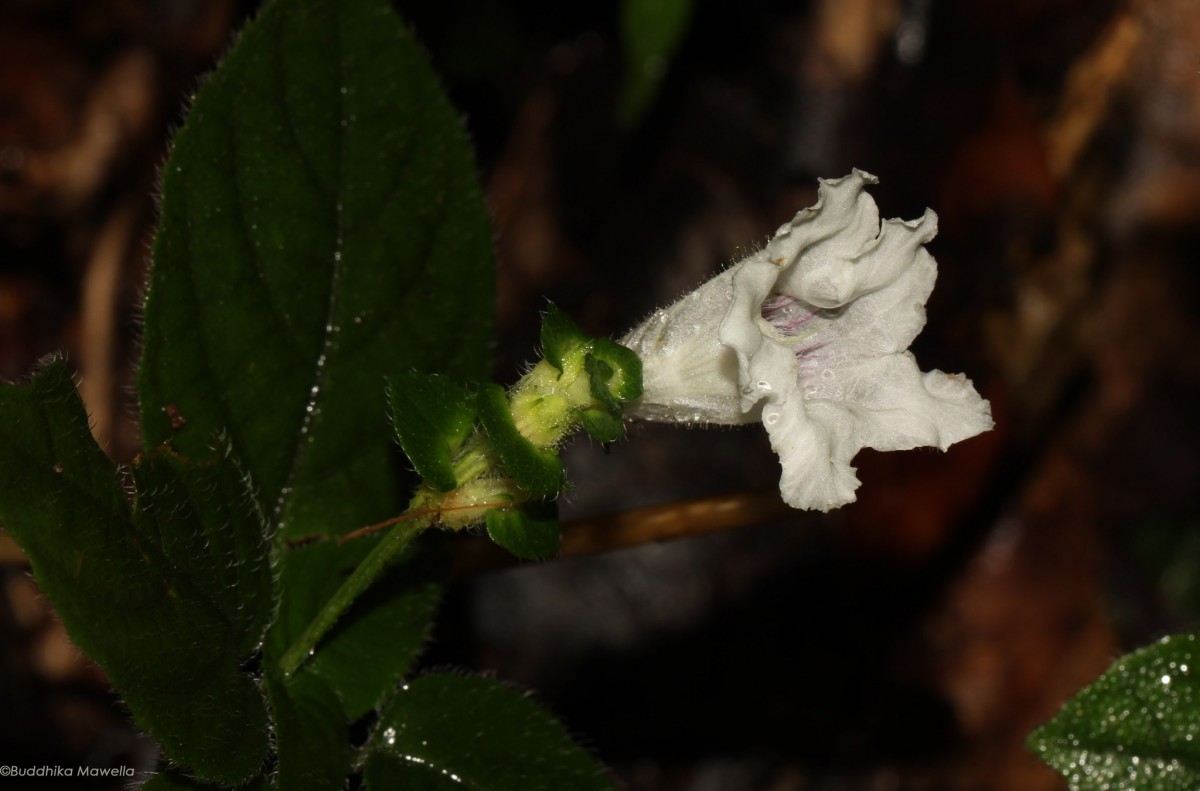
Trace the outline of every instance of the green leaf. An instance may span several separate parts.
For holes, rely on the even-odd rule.
[[[1200,788],[1200,645],[1195,634],[1166,638],[1154,645],[1122,657],[1095,682],[1066,704],[1059,716],[1030,735],[1029,746],[1067,779],[1072,788],[1084,791],[1151,789],[1158,791]]]
[[[139,376],[143,434],[150,447],[169,440],[184,454],[199,455],[215,431],[225,432],[256,484],[262,509],[277,523],[280,541],[314,535],[337,535],[398,513],[406,501],[404,466],[387,431],[383,376],[404,371],[443,372],[462,382],[487,378],[494,280],[489,226],[466,136],[420,49],[385,0],[279,0],[267,4],[198,95],[164,169],[161,218],[145,309],[144,351]]]
[[[561,542],[561,528],[558,520],[557,507],[553,502],[537,502],[511,509],[493,509],[488,511],[486,517],[486,528],[491,539],[517,557],[528,560],[540,560],[558,553]]]
[[[208,600],[218,616],[227,621],[238,640],[233,649],[242,658],[256,651],[274,608],[270,562],[264,522],[241,471],[229,457],[193,465],[165,448],[135,462],[132,473],[137,493],[134,521],[138,533],[160,548],[167,565],[163,571],[172,590],[194,583]]]
[[[240,474],[223,455],[195,466],[167,454],[152,457],[135,469],[136,518],[114,467],[91,438],[87,418],[64,362],[55,359],[41,366],[29,384],[0,388],[0,520],[29,556],[40,587],[54,605],[76,644],[103,667],[141,726],[161,742],[167,754],[204,780],[235,784],[257,772],[268,748],[265,704],[253,679],[239,668],[259,639],[271,606],[263,527]]]
[[[372,791],[389,791],[393,789],[403,789],[403,791],[463,791],[464,786],[453,773],[445,774],[432,768],[422,769],[414,767],[411,759],[397,757],[381,752],[374,752],[363,774],[366,788]]]
[[[321,677],[337,692],[348,721],[355,720],[378,706],[400,677],[410,671],[425,644],[442,589],[438,581],[445,578],[446,563],[433,549],[423,549],[389,569],[384,577],[359,598],[320,643],[316,655],[302,666],[296,678],[312,673]],[[341,545],[332,541],[322,541],[284,551],[279,571],[281,587],[291,593],[284,600],[268,638],[268,657],[279,657],[301,633],[315,614],[381,538],[373,536],[352,539]]]
[[[670,61],[687,28],[692,10],[693,0],[622,0],[620,24],[623,45],[625,71],[618,110],[618,119],[625,128],[632,127],[640,120],[656,96]]]
[[[481,791],[584,791],[616,788],[587,754],[571,739],[562,725],[524,694],[491,679],[432,673],[406,684],[381,711],[379,723],[367,747],[369,754],[363,774],[369,789],[419,789],[426,791],[466,787]]]
[[[274,716],[278,765],[275,777],[275,787],[280,791],[321,791],[343,787],[350,770],[349,734],[337,695],[324,680],[314,674],[301,674],[286,683],[268,673],[264,681]]]
[[[454,453],[470,433],[474,422],[474,399],[466,389],[443,376],[411,372],[388,377],[387,388],[393,427],[398,441],[420,476],[440,491],[448,492],[457,487],[452,461]]]
[[[564,469],[559,455],[553,449],[540,449],[520,434],[514,422],[506,393],[500,385],[488,384],[481,387],[477,395],[477,408],[480,420],[494,449],[512,478],[526,491],[538,497],[548,497],[557,494],[564,487]]]
[[[549,303],[540,328],[540,341],[544,358],[562,373],[564,369],[564,357],[573,350],[593,340],[566,314],[553,303]]]

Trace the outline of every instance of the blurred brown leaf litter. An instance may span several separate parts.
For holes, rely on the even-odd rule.
[[[615,335],[753,246],[815,196],[815,180],[860,167],[881,177],[874,194],[885,216],[917,217],[927,205],[939,212],[939,281],[916,352],[924,367],[966,372],[995,405],[997,430],[948,451],[860,455],[860,502],[828,516],[773,511],[758,494],[776,486],[777,464],[760,432],[639,426],[608,454],[583,442],[567,450],[575,489],[563,505],[587,551],[554,563],[467,575],[450,588],[427,662],[487,670],[532,688],[634,789],[1057,789],[1062,782],[1023,748],[1023,737],[1123,651],[1196,624],[1199,562],[1185,552],[1199,525],[1196,403],[1200,393],[1197,254],[1200,250],[1200,24],[1191,0],[849,1],[699,3],[649,112],[631,132],[613,123],[623,64],[615,10],[560,4],[464,0],[456,4],[401,3],[471,130],[496,227],[500,272],[498,378],[508,382],[533,349],[541,300],[551,298],[593,332]],[[118,460],[138,450],[131,392],[137,345],[137,306],[152,226],[155,174],[188,95],[253,6],[234,2],[12,0],[0,6],[0,378],[19,379],[42,354],[64,349],[77,369],[98,438]],[[97,670],[71,646],[7,538],[0,535],[0,759],[74,763],[100,753],[152,764],[154,749],[130,731]],[[696,535],[708,524],[743,529]]]

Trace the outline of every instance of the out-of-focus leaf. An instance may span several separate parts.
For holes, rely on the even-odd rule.
[[[1144,520],[1130,526],[1123,534],[1128,539],[1132,553],[1148,579],[1154,580],[1159,598],[1174,613],[1190,622],[1200,620],[1200,522],[1194,519],[1158,517]]]
[[[1082,791],[1185,790],[1200,788],[1200,644],[1195,635],[1171,637],[1119,659],[1107,672],[1065,705],[1059,716],[1030,735],[1029,746],[1066,778],[1071,787]]]
[[[446,674],[428,674],[405,685],[382,709],[376,731],[368,745],[369,754],[363,774],[368,788],[378,791],[402,788],[429,791],[466,787],[480,791],[585,791],[615,788],[589,756],[569,736],[561,724],[527,696],[494,680]]]
[[[624,56],[625,71],[618,110],[618,121],[627,128],[634,126],[643,116],[657,94],[671,59],[687,28],[692,12],[693,0],[622,0],[620,21]]]
[[[224,455],[194,465],[165,453],[155,454],[135,469],[136,515],[113,466],[93,440],[83,408],[64,362],[56,360],[44,364],[26,385],[0,387],[0,520],[29,556],[38,584],[54,605],[76,644],[104,668],[141,726],[161,742],[167,754],[203,780],[235,784],[256,773],[267,751],[267,713],[257,685],[239,666],[259,642],[271,605],[264,525],[238,471]]]

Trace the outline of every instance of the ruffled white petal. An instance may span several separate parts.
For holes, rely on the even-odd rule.
[[[893,450],[925,446],[945,447],[991,428],[990,408],[965,377],[934,372],[922,373],[907,348],[926,322],[924,306],[936,278],[936,263],[923,246],[936,235],[937,218],[930,210],[918,221],[880,220],[874,201],[863,190],[876,178],[858,170],[841,180],[822,180],[818,202],[781,228],[767,245],[670,307],[658,312],[621,341],[642,357],[645,377],[643,398],[631,405],[631,416],[676,422],[744,423],[761,419],[781,460],[783,498],[794,507],[827,510],[853,501],[858,482],[850,462],[862,447]]]

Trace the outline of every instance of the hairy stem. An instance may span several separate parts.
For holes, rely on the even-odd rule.
[[[412,540],[428,525],[428,512],[409,510],[412,519],[398,522],[364,559],[318,612],[297,640],[286,650],[280,661],[280,669],[285,679],[291,677],[314,651],[317,644],[351,605],[410,544]]]

